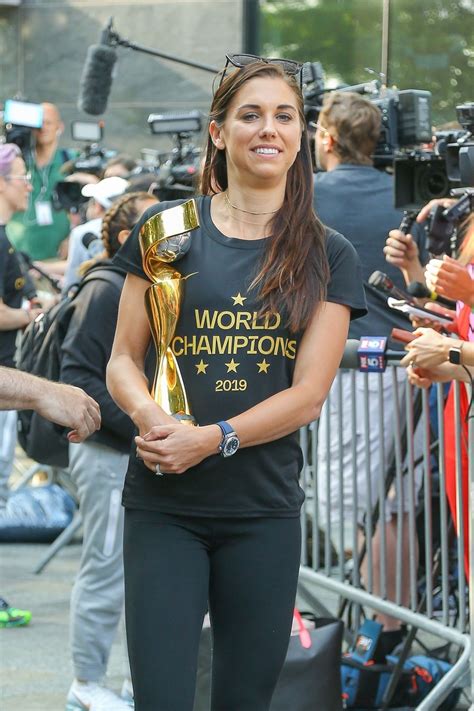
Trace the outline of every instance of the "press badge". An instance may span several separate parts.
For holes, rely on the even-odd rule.
[[[52,207],[51,202],[47,201],[35,201],[35,207],[36,221],[38,225],[44,226],[53,225],[53,220]]]

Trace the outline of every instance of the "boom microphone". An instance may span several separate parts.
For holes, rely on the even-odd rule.
[[[111,19],[101,35],[101,43],[89,46],[80,82],[78,104],[79,109],[91,115],[99,115],[105,112],[111,88],[113,76],[113,71],[117,57],[116,50],[110,43],[110,37]]]
[[[435,301],[449,309],[455,310],[456,306],[456,302],[440,295],[435,292],[428,289],[424,284],[415,281],[410,283],[407,287],[407,290],[410,295],[417,298],[427,298],[433,301]]]

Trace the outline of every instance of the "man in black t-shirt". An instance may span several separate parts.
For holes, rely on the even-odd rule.
[[[366,98],[352,92],[334,92],[327,97],[318,120],[315,142],[316,161],[320,170],[314,178],[314,202],[316,211],[322,222],[344,235],[354,246],[361,260],[364,282],[376,269],[385,272],[397,287],[404,288],[404,280],[399,270],[386,262],[383,251],[388,232],[400,224],[404,213],[393,208],[393,180],[390,175],[374,168],[372,157],[380,132],[381,118],[379,109]],[[384,448],[381,443],[377,417],[381,407],[378,377],[355,373],[356,432],[352,431],[348,403],[352,401],[351,374],[339,371],[324,409],[329,411],[328,417],[321,415],[318,481],[321,523],[325,523],[326,513],[330,509],[333,528],[343,525],[339,519],[341,488],[344,520],[351,521],[354,498],[352,465],[354,441],[357,454],[357,520],[362,524],[367,508],[373,509],[380,490],[380,477],[385,477],[393,445],[394,418],[392,373],[383,375]],[[410,323],[403,316],[387,306],[385,299],[366,287],[368,315],[351,323],[348,337],[359,339],[363,336],[389,336],[393,327],[410,328]],[[387,522],[387,560],[395,560],[395,535],[397,499],[391,490],[381,515]],[[404,275],[406,281],[423,281],[422,267],[418,259],[407,266]],[[372,421],[366,428],[364,417],[364,388],[369,390]],[[395,599],[395,565],[387,579],[389,599]],[[414,235],[414,249],[425,259],[420,229]],[[385,616],[380,617],[387,630],[397,631],[400,622]],[[342,388],[342,402],[346,403],[343,413],[339,412],[339,388]],[[375,555],[374,564],[377,591],[379,558]],[[404,511],[408,506],[408,486],[404,486]],[[403,396],[404,372],[400,372],[400,396]],[[370,496],[365,464],[370,468]],[[408,596],[408,580],[404,575],[404,593]],[[352,547],[352,537],[349,531],[346,539],[348,547]],[[331,474],[327,485],[325,473],[329,465]],[[338,422],[344,414],[341,434]],[[342,459],[342,473],[339,472],[340,455]],[[391,639],[398,640],[397,633]]]

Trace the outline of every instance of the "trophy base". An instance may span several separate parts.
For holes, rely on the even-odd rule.
[[[193,426],[197,426],[197,423],[195,419],[192,415],[185,413],[176,413],[171,416],[176,419],[180,424]]]

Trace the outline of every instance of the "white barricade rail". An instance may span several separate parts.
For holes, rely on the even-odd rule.
[[[327,612],[310,590],[316,585],[340,597],[342,606],[352,603],[351,632],[358,630],[362,607],[368,616],[374,612],[396,618],[410,627],[433,635],[453,646],[450,660],[454,665],[417,708],[421,711],[434,711],[454,687],[460,686],[468,671],[474,680],[474,661],[471,653],[474,634],[474,537],[469,526],[470,578],[468,587],[464,571],[464,529],[470,524],[462,517],[462,450],[469,455],[468,479],[470,487],[470,512],[474,511],[474,423],[470,418],[468,442],[462,435],[460,405],[460,383],[455,383],[455,441],[446,441],[443,415],[444,405],[444,387],[438,384],[434,399],[438,414],[430,416],[430,393],[413,387],[407,382],[404,369],[389,365],[385,374],[362,374],[355,371],[340,371],[318,422],[300,430],[300,440],[305,458],[302,479],[306,500],[302,515],[303,540],[300,593],[318,609]],[[455,455],[458,535],[454,531],[446,494],[445,447],[451,448]],[[393,489],[378,473],[386,460],[397,491],[402,493],[393,502]],[[395,517],[392,527],[379,526],[378,543],[372,535],[380,514],[382,521],[390,509]],[[372,459],[379,459],[375,467],[370,455],[370,439],[375,434],[379,441],[378,454],[372,443]],[[425,580],[419,580],[418,558],[424,559]],[[432,424],[437,425],[439,436],[433,435]],[[417,504],[415,491],[421,485]]]

